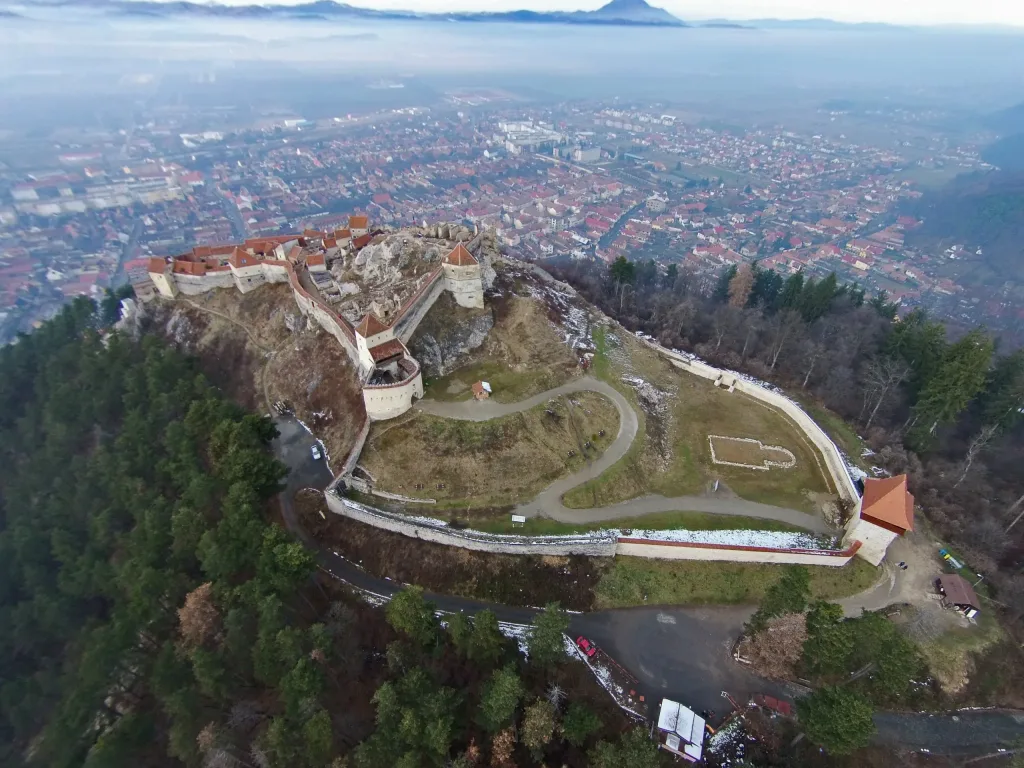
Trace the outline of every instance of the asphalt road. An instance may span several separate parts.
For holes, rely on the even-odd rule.
[[[664,697],[680,701],[697,710],[710,709],[723,714],[729,709],[720,692],[727,691],[741,703],[755,693],[765,693],[792,701],[800,694],[797,688],[762,679],[731,659],[730,650],[752,607],[717,606],[711,607],[647,607],[572,614],[569,633],[585,635],[638,679],[638,690],[653,707]],[[878,741],[936,753],[970,755],[987,753],[1024,739],[1024,712],[997,710],[976,710],[947,714],[877,713]],[[334,478],[325,461],[312,459],[311,447],[318,442],[293,418],[278,418],[276,422],[280,435],[273,443],[274,454],[291,468],[281,500],[286,527],[315,552],[318,564],[324,571],[358,589],[389,597],[402,586],[376,578],[330,551],[322,550],[298,524],[291,500],[300,488],[324,489]],[[427,593],[426,597],[444,611],[474,613],[486,608],[494,611],[501,622],[528,624],[538,610],[498,605],[465,598]]]

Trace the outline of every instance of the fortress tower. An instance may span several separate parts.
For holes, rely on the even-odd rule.
[[[484,302],[481,267],[476,259],[465,247],[461,242],[444,258],[442,264],[446,289],[451,292],[458,305],[471,308],[483,308]]]

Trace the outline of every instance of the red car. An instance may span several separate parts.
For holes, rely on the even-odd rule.
[[[578,648],[588,657],[592,657],[596,654],[597,650],[596,646],[594,645],[583,636],[578,636],[575,641]]]

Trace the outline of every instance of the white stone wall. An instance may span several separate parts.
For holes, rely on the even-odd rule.
[[[452,293],[458,305],[471,308],[482,308],[484,304],[483,293],[482,275],[480,265],[459,266],[445,263],[443,267],[445,275],[446,288]]]
[[[447,281],[442,275],[411,305],[393,326],[397,336],[403,343],[408,343],[420,323],[439,297],[447,288]]]
[[[755,398],[782,412],[793,421],[816,447],[823,461],[832,485],[842,498],[853,504],[859,503],[860,497],[847,471],[845,463],[837,447],[811,417],[793,401],[784,396],[751,382],[697,360],[692,360],[651,342],[643,342],[667,358],[677,368],[712,381],[723,379],[726,385],[734,384],[736,390]]]
[[[859,514],[850,519],[846,527],[846,533],[843,540],[844,544],[861,541],[861,548],[858,555],[872,564],[876,566],[880,565],[885,556],[888,547],[893,540],[897,538],[898,534],[860,518]]]
[[[482,532],[455,529],[441,525],[431,525],[422,519],[393,514],[356,503],[328,491],[325,496],[329,509],[333,512],[376,527],[427,541],[471,550],[513,554],[613,556],[615,549],[615,538],[602,534],[584,534],[577,537],[535,537],[487,534]]]
[[[685,544],[657,542],[645,542],[637,540],[619,539],[615,549],[616,555],[622,555],[658,559],[715,561],[813,565],[839,567],[846,565],[856,553],[850,550],[839,553],[809,550],[794,550]]]
[[[175,274],[173,278],[179,292],[186,295],[197,295],[221,288],[231,288],[235,286],[235,282],[230,271],[220,271],[218,272],[210,272],[204,275]]]
[[[411,408],[415,399],[423,396],[422,374],[418,370],[416,375],[403,384],[383,387],[374,387],[364,386],[363,391],[364,404],[368,417],[372,420],[384,420],[397,417]]]
[[[173,274],[166,273],[149,273],[152,282],[158,292],[163,296],[169,298],[173,298],[177,295],[178,291],[177,285],[173,278]]]

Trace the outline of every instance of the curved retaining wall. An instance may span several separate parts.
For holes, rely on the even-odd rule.
[[[668,359],[677,368],[712,381],[723,379],[737,390],[781,411],[797,425],[819,451],[834,486],[841,497],[852,504],[859,503],[860,497],[847,470],[846,464],[838,448],[815,421],[794,401],[787,397],[741,377],[735,373],[716,368],[700,360],[679,354],[641,337],[636,338]]]
[[[422,518],[414,518],[389,513],[343,498],[332,492],[326,492],[325,496],[328,506],[333,512],[370,525],[421,540],[472,550],[506,554],[569,555],[584,555],[602,557],[610,557],[615,554],[616,540],[614,536],[600,533],[560,537],[539,537],[491,534],[468,530],[460,530],[441,525],[433,525]]]

